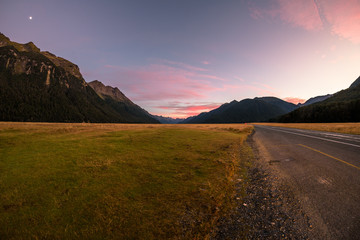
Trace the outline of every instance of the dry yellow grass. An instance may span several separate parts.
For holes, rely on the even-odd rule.
[[[360,123],[254,123],[258,125],[274,126],[281,127],[294,128],[301,129],[314,130],[331,132],[342,133],[351,134],[355,134],[360,135]]]
[[[47,129],[64,129],[80,131],[91,131],[95,129],[99,129],[104,131],[125,130],[140,130],[157,128],[168,129],[180,128],[183,129],[210,129],[212,130],[221,129],[221,130],[229,128],[241,130],[245,129],[249,127],[245,124],[125,124],[103,123],[57,123],[35,122],[0,122],[0,129],[7,129],[11,128],[22,129],[42,130]]]

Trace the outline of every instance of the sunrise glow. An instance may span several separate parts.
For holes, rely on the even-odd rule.
[[[31,41],[40,47],[76,63],[87,82],[98,80],[107,85],[117,87],[128,97],[151,113],[177,117],[185,117],[198,114],[230,101],[265,96],[274,96],[297,104],[315,96],[329,94],[348,87],[359,75],[358,66],[360,59],[360,3],[356,0],[343,1],[337,0],[330,1],[318,0],[293,1],[289,0],[248,1],[143,1],[141,6],[132,1],[119,2],[113,1],[105,4],[100,1],[84,6],[82,2],[65,1],[51,2],[39,1],[19,1],[18,5],[6,0],[0,9],[0,30],[14,41],[25,43]],[[28,25],[24,24],[23,17],[29,10],[41,20]],[[33,17],[29,15],[28,20],[33,21]]]

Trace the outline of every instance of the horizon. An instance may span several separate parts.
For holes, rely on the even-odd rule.
[[[298,2],[286,0],[273,0],[265,3],[260,1],[191,1],[171,2],[162,0],[146,1],[109,1],[105,3],[98,1],[64,1],[60,2],[38,1],[8,1],[4,0],[0,12],[0,30],[12,41],[22,43],[32,42],[43,51],[48,51],[78,65],[86,83],[97,79],[105,85],[116,87],[134,102],[152,114],[176,118],[184,118],[213,110],[223,104],[235,100],[240,101],[247,98],[273,96],[296,104],[320,95],[332,94],[347,87],[359,77],[358,66],[360,57],[360,2],[352,0],[346,2],[338,1],[309,0]]]

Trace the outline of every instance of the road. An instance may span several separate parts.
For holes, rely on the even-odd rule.
[[[255,144],[260,152],[260,156],[278,176],[283,181],[287,183],[293,191],[295,196],[300,201],[302,206],[313,224],[313,231],[320,235],[316,238],[329,239],[360,239],[360,136],[343,134],[294,129],[255,125],[255,133],[253,137]]]

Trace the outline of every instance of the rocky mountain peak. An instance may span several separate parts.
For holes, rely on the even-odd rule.
[[[40,52],[40,49],[32,42],[28,42],[30,43],[22,44],[21,45],[22,50],[19,51],[34,52]]]
[[[140,107],[130,101],[119,89],[105,86],[100,81],[94,81],[90,87],[81,76],[78,66],[65,59],[46,51],[42,52],[31,42],[24,44],[20,44],[12,41],[4,35],[0,33],[0,121],[26,121],[49,122],[119,122],[126,123],[159,123],[159,121],[153,118],[150,114]]]
[[[11,42],[9,38],[4,35],[5,34],[0,33],[0,47],[6,46],[9,45],[10,41]]]
[[[88,85],[94,89],[97,94],[104,98],[106,96],[110,97],[115,100],[121,102],[125,102],[131,104],[133,104],[133,102],[129,99],[116,87],[114,88],[110,86],[106,86],[101,82],[97,80],[95,80],[93,81],[88,83]]]
[[[61,67],[66,71],[71,74],[85,82],[80,72],[79,67],[75,64],[63,58],[57,56],[47,51],[44,51],[40,53],[50,60],[57,66]]]
[[[14,42],[13,42],[7,37],[4,34],[0,33],[0,47],[7,46],[11,46],[15,47],[18,51],[23,52],[40,52],[40,50],[33,42],[25,43],[27,44],[22,44]]]
[[[86,83],[80,72],[80,71],[79,67],[75,64],[63,58],[57,56],[49,52],[45,51],[41,52],[39,48],[32,42],[29,42],[25,44],[17,43],[18,42],[13,42],[7,37],[4,34],[0,33],[0,47],[8,46],[12,46],[17,50],[20,52],[30,52],[39,53],[44,56],[48,59],[58,67],[62,67],[67,73],[72,75],[76,77],[81,81],[84,86],[86,86]],[[21,64],[24,65],[25,63]]]

